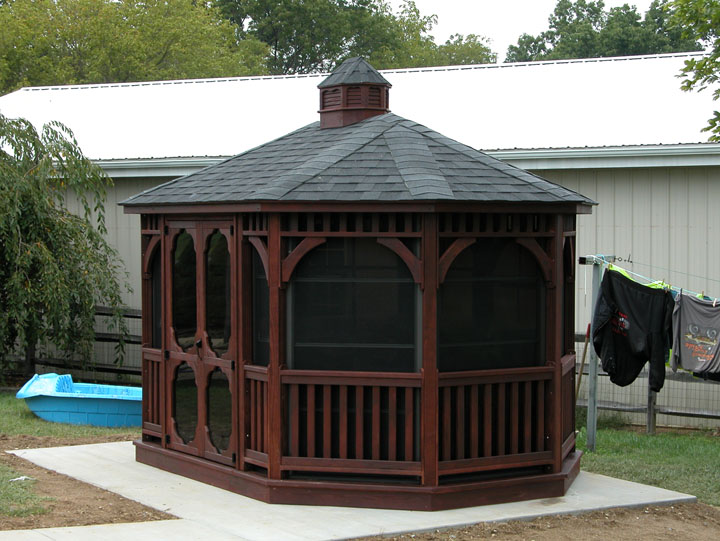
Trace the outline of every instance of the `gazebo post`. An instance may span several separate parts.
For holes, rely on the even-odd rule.
[[[271,213],[268,218],[268,275],[270,323],[269,328],[269,345],[267,427],[266,432],[268,455],[268,479],[281,479],[280,463],[282,450],[282,414],[280,368],[282,356],[281,317],[281,245],[280,218],[278,213]]]
[[[422,294],[422,359],[421,418],[421,444],[420,455],[422,467],[422,485],[427,486],[437,486],[439,481],[439,460],[437,431],[438,427],[438,392],[437,345],[437,310],[438,276],[438,238],[437,215],[432,213],[423,213],[422,236],[423,287]]]
[[[241,214],[235,214],[234,219],[235,234],[233,241],[235,245],[235,258],[234,263],[237,288],[235,296],[231,299],[236,315],[234,331],[236,347],[236,366],[235,375],[237,392],[234,396],[235,405],[237,413],[236,430],[235,436],[237,453],[236,468],[241,471],[245,470],[246,428],[247,413],[246,408],[245,383],[245,363],[249,356],[246,348],[250,342],[249,335],[250,327],[248,317],[249,293],[248,289],[249,283],[246,277],[249,267],[249,246],[243,235]]]
[[[555,214],[554,219],[553,230],[554,234],[551,240],[552,278],[553,282],[550,291],[550,307],[551,319],[549,326],[551,330],[550,341],[550,358],[554,368],[553,383],[553,422],[552,426],[553,472],[557,473],[562,471],[563,458],[562,401],[562,351],[564,340],[562,325],[563,295],[564,280],[563,275],[563,222],[561,214]]]

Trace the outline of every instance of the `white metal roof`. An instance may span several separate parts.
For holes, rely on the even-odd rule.
[[[706,142],[707,134],[700,131],[716,106],[709,92],[682,92],[678,74],[689,54],[672,54],[652,56],[382,71],[391,84],[390,107],[393,112],[478,149],[572,149],[611,147],[622,153],[622,147],[644,145],[682,145]],[[326,75],[234,78],[120,84],[26,88],[0,97],[0,113],[10,117],[24,116],[37,125],[56,119],[72,128],[85,154],[96,160],[134,160],[133,164],[161,158],[195,158],[233,155],[278,137],[318,119],[318,85]],[[523,151],[508,152],[536,159],[543,153]]]

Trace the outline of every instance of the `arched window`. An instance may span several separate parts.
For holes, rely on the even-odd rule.
[[[210,236],[206,256],[206,267],[207,267],[205,288],[206,292],[206,330],[209,337],[212,350],[218,355],[222,355],[228,351],[231,329],[231,323],[230,310],[231,306],[230,259],[227,240],[220,231],[216,231]]]
[[[196,272],[196,256],[193,238],[187,231],[182,231],[175,239],[172,261],[172,316],[176,339],[178,344],[184,351],[193,346],[197,327]]]
[[[378,244],[375,239],[333,238],[311,251],[299,264],[294,273],[288,295],[288,365],[295,369],[371,371],[415,371],[418,363],[416,340],[417,286],[403,261],[390,250]]]
[[[453,263],[440,289],[438,309],[439,345],[438,366],[440,371],[457,371],[525,367],[542,365],[545,361],[545,287],[541,271],[531,253],[511,239],[480,239],[461,253]]]

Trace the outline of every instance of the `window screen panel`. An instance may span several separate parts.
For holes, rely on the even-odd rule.
[[[439,345],[438,367],[442,371],[454,371],[535,366],[544,364],[545,290],[540,270],[531,254],[511,239],[479,239],[476,243],[462,252],[454,262],[440,290],[438,307]]]
[[[377,243],[375,239],[329,239],[326,243],[309,253],[297,267],[292,281],[292,367],[298,369],[345,370],[364,371],[413,371],[415,362],[416,312],[416,297],[417,287],[403,261],[393,252]]]

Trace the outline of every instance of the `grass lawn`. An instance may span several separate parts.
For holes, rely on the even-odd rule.
[[[11,436],[18,435],[47,436],[69,438],[80,438],[94,436],[117,435],[127,434],[129,439],[140,435],[139,429],[125,428],[108,428],[47,422],[37,417],[29,410],[24,400],[15,399],[15,393],[3,391],[0,395],[0,434]]]
[[[15,392],[0,391],[0,435],[9,437],[21,435],[69,439],[111,435],[124,436],[133,440],[140,435],[139,429],[117,428],[108,428],[52,423],[39,419],[27,407],[24,400],[15,399]],[[0,462],[0,515],[15,516],[24,516],[44,513],[46,500],[35,495],[32,488],[34,480],[9,481],[22,475]]]
[[[25,516],[44,513],[46,510],[42,503],[46,500],[34,494],[33,489],[34,480],[30,479],[25,480],[17,478],[21,475],[3,464],[0,464],[0,515],[13,516]]]
[[[577,427],[580,432],[577,439],[577,447],[584,452],[580,465],[583,470],[695,495],[699,501],[720,507],[720,437],[712,435],[709,431],[697,431],[678,433],[669,432],[650,435],[623,428],[622,418],[617,415],[599,418],[595,452],[588,452],[586,448],[586,428],[584,424],[584,410],[579,410]]]

